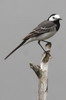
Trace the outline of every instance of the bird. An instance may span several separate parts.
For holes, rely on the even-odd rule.
[[[23,38],[21,43],[11,52],[4,58],[5,60],[19,48],[24,45],[33,41],[38,41],[38,43],[43,50],[45,51],[41,44],[40,43],[41,41],[46,42],[48,43],[49,42],[45,40],[51,37],[56,34],[57,30],[58,31],[60,27],[60,20],[62,20],[59,14],[53,13],[55,14],[51,14],[47,19],[48,20],[45,20],[42,22],[35,28],[26,36]]]

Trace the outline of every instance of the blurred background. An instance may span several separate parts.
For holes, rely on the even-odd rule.
[[[61,17],[63,20],[61,21],[61,25],[60,29],[55,36],[47,40],[52,42],[52,49],[51,51],[52,59],[50,59],[49,66],[49,86],[48,99],[51,100],[66,100],[66,59],[66,44],[65,46],[66,40],[66,35],[65,31],[66,27],[66,4],[65,0],[42,0],[0,0],[0,100],[37,100],[38,92],[38,81],[37,77],[34,72],[30,69],[29,63],[31,62],[34,64],[40,64],[41,57],[43,52],[42,50],[37,43],[38,42],[33,42],[29,44],[24,46],[18,50],[6,60],[3,59],[15,48],[15,47],[21,43],[23,37],[25,36],[41,22],[46,19],[52,14],[54,13],[58,13]],[[43,43],[42,43],[43,45],[45,44]]]

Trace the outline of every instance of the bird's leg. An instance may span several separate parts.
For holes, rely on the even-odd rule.
[[[45,50],[40,43],[40,39],[38,42],[39,45],[43,50],[45,53]]]
[[[49,45],[47,44],[52,45],[51,42],[46,41],[42,40],[42,41],[48,43],[45,45]]]
[[[45,42],[46,42],[45,49],[48,50],[48,47],[50,49],[52,45],[52,43],[47,41],[42,41]]]

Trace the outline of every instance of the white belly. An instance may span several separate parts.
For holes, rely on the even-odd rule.
[[[33,37],[27,40],[25,44],[26,44],[33,41],[40,40],[45,40],[53,36],[56,32],[57,31],[53,31],[51,32],[45,33],[36,37]]]
[[[54,31],[46,33],[45,33],[35,38],[38,40],[45,40],[53,36],[56,32],[57,31],[52,32]]]

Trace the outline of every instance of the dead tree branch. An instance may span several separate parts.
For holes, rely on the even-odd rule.
[[[39,81],[38,86],[38,100],[47,100],[48,86],[48,66],[49,58],[51,57],[50,53],[51,45],[52,44],[48,43],[45,45],[45,49],[46,51],[42,54],[41,63],[40,61],[40,66],[38,65],[32,65],[34,64],[30,63],[30,68],[34,71],[37,76]]]

